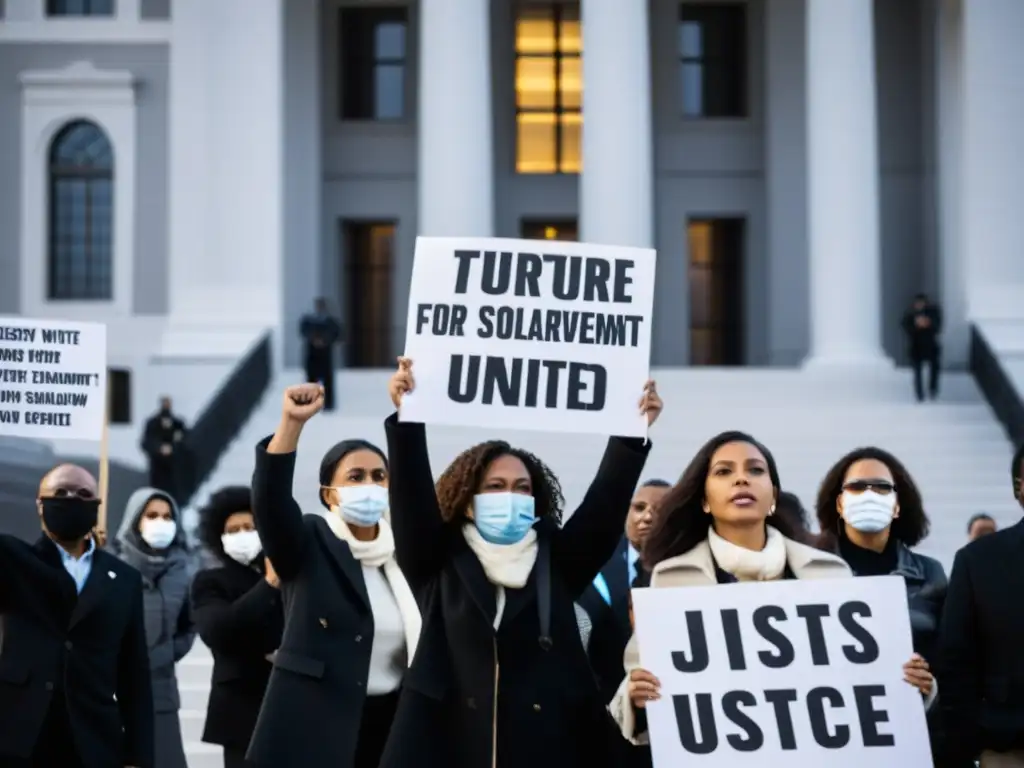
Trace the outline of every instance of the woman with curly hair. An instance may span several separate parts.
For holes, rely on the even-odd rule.
[[[253,516],[250,488],[243,486],[229,486],[214,492],[199,513],[199,538],[207,553],[216,559],[217,565],[197,574],[192,585],[191,595],[193,620],[204,643],[212,650],[214,664],[203,741],[224,746],[224,768],[242,768],[271,672],[270,655],[279,645],[283,629],[283,613],[278,580],[271,564],[262,554],[262,547]]]
[[[285,389],[281,419],[275,433],[258,444],[252,485],[253,509],[265,550],[279,576],[285,598],[285,630],[247,758],[258,767],[300,766],[304,768],[377,768],[393,720],[406,670],[414,656],[422,622],[416,600],[395,558],[395,542],[388,515],[389,464],[384,452],[370,442],[356,439],[339,442],[325,453],[319,466],[318,499],[326,514],[304,514],[293,496],[293,478],[299,441],[306,423],[324,407],[324,388],[316,384],[304,384]]]
[[[611,555],[621,537],[629,503],[651,446],[641,439],[611,438],[596,476],[575,514],[562,526],[563,496],[557,477],[537,456],[498,440],[487,441],[462,452],[433,483],[424,425],[399,421],[396,413],[384,421],[393,472],[390,493],[398,560],[423,606],[424,624],[419,653],[408,673],[381,768],[599,768],[610,764],[608,738],[615,736],[581,643],[574,603]],[[412,362],[402,357],[388,389],[397,409],[404,394],[413,390]],[[653,381],[647,384],[639,407],[652,423],[662,409]]]
[[[851,571],[839,557],[798,542],[801,533],[790,517],[777,514],[780,483],[775,461],[770,452],[750,436],[740,432],[725,432],[711,439],[699,450],[678,481],[659,502],[642,554],[652,588],[702,586],[737,582],[850,577]],[[630,640],[624,655],[625,677],[609,706],[625,737],[635,744],[649,744],[644,708],[648,701],[659,699],[660,683],[651,673],[641,668],[635,635]]]
[[[817,516],[823,539],[847,562],[856,576],[901,575],[905,580],[915,656],[904,666],[905,679],[920,690],[930,711],[939,690],[926,660],[933,658],[947,585],[944,569],[938,561],[910,550],[927,536],[929,524],[920,493],[910,473],[894,455],[875,447],[865,447],[853,451],[842,457],[827,473],[820,486],[817,501]],[[929,727],[935,741],[937,722],[930,718]]]

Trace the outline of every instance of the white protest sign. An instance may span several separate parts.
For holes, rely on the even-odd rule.
[[[654,250],[564,242],[485,238],[419,238],[417,242],[410,292],[405,355],[413,360],[416,390],[403,398],[400,417],[405,422],[645,437],[647,424],[637,408],[649,370],[655,266]]]
[[[932,765],[923,701],[919,691],[903,680],[902,665],[912,657],[912,647],[905,583],[900,576],[748,583],[688,588],[651,588],[632,591],[641,664],[661,681],[661,699],[646,706],[655,768],[689,765],[736,768],[785,765],[789,768],[902,768]]]
[[[50,439],[101,440],[106,416],[107,383],[106,328],[104,324],[0,316],[0,435]]]

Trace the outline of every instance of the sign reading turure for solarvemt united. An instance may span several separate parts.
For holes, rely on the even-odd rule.
[[[417,239],[410,294],[405,355],[412,359],[416,390],[404,397],[399,417],[404,421],[489,428],[645,436],[646,421],[637,408],[649,370],[655,263],[654,250],[566,242],[484,238],[421,238]]]
[[[106,415],[106,325],[100,324],[0,316],[0,435],[57,440],[68,439],[101,441]]]

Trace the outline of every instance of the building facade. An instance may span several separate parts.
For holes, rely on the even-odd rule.
[[[890,364],[905,354],[898,320],[914,293],[926,290],[947,310],[946,362],[964,364],[970,318],[1024,316],[1024,155],[1018,147],[1023,130],[1024,2],[1004,0],[215,0],[0,0],[0,313],[104,320],[110,327],[112,360],[231,355],[254,328],[279,328],[287,363],[298,362],[297,320],[317,295],[327,297],[347,327],[346,366],[389,366],[404,344],[407,295],[416,235],[524,236],[655,247],[658,257],[652,361],[656,365]]]

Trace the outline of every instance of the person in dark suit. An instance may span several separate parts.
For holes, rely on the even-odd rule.
[[[925,401],[925,389],[923,379],[923,369],[926,364],[929,370],[928,387],[928,397],[933,400],[938,396],[941,361],[941,347],[939,339],[942,330],[943,318],[941,307],[931,302],[926,294],[920,293],[914,297],[912,305],[903,317],[902,326],[907,338],[913,371],[915,395],[918,401]]]
[[[645,482],[635,492],[629,506],[624,535],[613,555],[581,597],[579,603],[588,614],[592,626],[588,646],[588,655],[605,702],[610,702],[624,675],[623,654],[632,632],[629,617],[629,592],[641,569],[640,556],[644,540],[651,526],[653,507],[671,486],[666,480],[654,479]]]
[[[0,766],[7,768],[154,768],[154,709],[143,613],[141,574],[111,554],[96,547],[90,532],[96,526],[99,503],[95,478],[79,466],[61,465],[50,471],[41,481],[37,503],[43,534],[34,545],[0,533],[0,613],[4,619],[4,635],[0,658]]]
[[[495,439],[468,449],[453,461],[434,485],[423,424],[398,421],[397,413],[384,421],[393,475],[389,487],[398,561],[423,607],[424,625],[419,651],[409,671],[380,768],[523,768],[599,768],[613,764],[612,739],[617,739],[582,646],[574,603],[614,551],[622,532],[631,497],[651,446],[642,439],[611,438],[596,476],[575,514],[561,527],[563,499],[558,480],[537,457]],[[388,389],[397,408],[404,394],[413,390],[412,363],[403,357]],[[653,382],[648,382],[639,406],[652,423],[662,409]]]
[[[205,549],[217,559],[218,566],[199,572],[193,580],[191,593],[192,617],[202,640],[212,651],[214,662],[203,741],[224,746],[224,768],[242,768],[270,676],[272,654],[280,645],[284,622],[279,580],[270,561],[263,556],[261,542],[253,519],[250,488],[232,485],[215,492],[200,513],[199,538]]]
[[[304,516],[292,494],[296,451],[304,424],[324,406],[324,387],[308,383],[285,390],[281,422],[273,435],[258,444],[252,485],[254,514],[264,549],[281,580],[285,601],[285,630],[247,758],[261,768],[298,765],[307,768],[378,768],[408,665],[415,652],[421,625],[417,602],[395,559],[395,542],[388,520],[389,465],[381,449],[363,440],[346,440],[332,447],[320,461],[319,499],[327,514]]]
[[[342,329],[336,319],[330,315],[326,300],[318,297],[315,302],[314,312],[303,316],[300,322],[300,334],[304,342],[304,365],[307,382],[322,384],[325,393],[324,410],[333,412],[335,405],[335,374],[333,354],[333,348],[342,338]]]
[[[961,548],[955,556],[938,637],[936,658],[937,676],[943,685],[939,701],[946,733],[946,752],[940,765],[950,768],[969,766],[979,757],[981,768],[1019,768],[1024,765],[1024,635],[1024,611],[1020,609],[1024,578],[1021,560],[1024,549],[1024,520],[974,541]],[[1011,469],[1014,495],[1024,508],[1024,445],[1014,454]]]
[[[161,398],[159,411],[146,421],[140,446],[149,461],[149,486],[161,490],[177,500],[180,485],[186,467],[184,459],[186,428],[183,420],[173,414],[171,398],[165,396]]]

